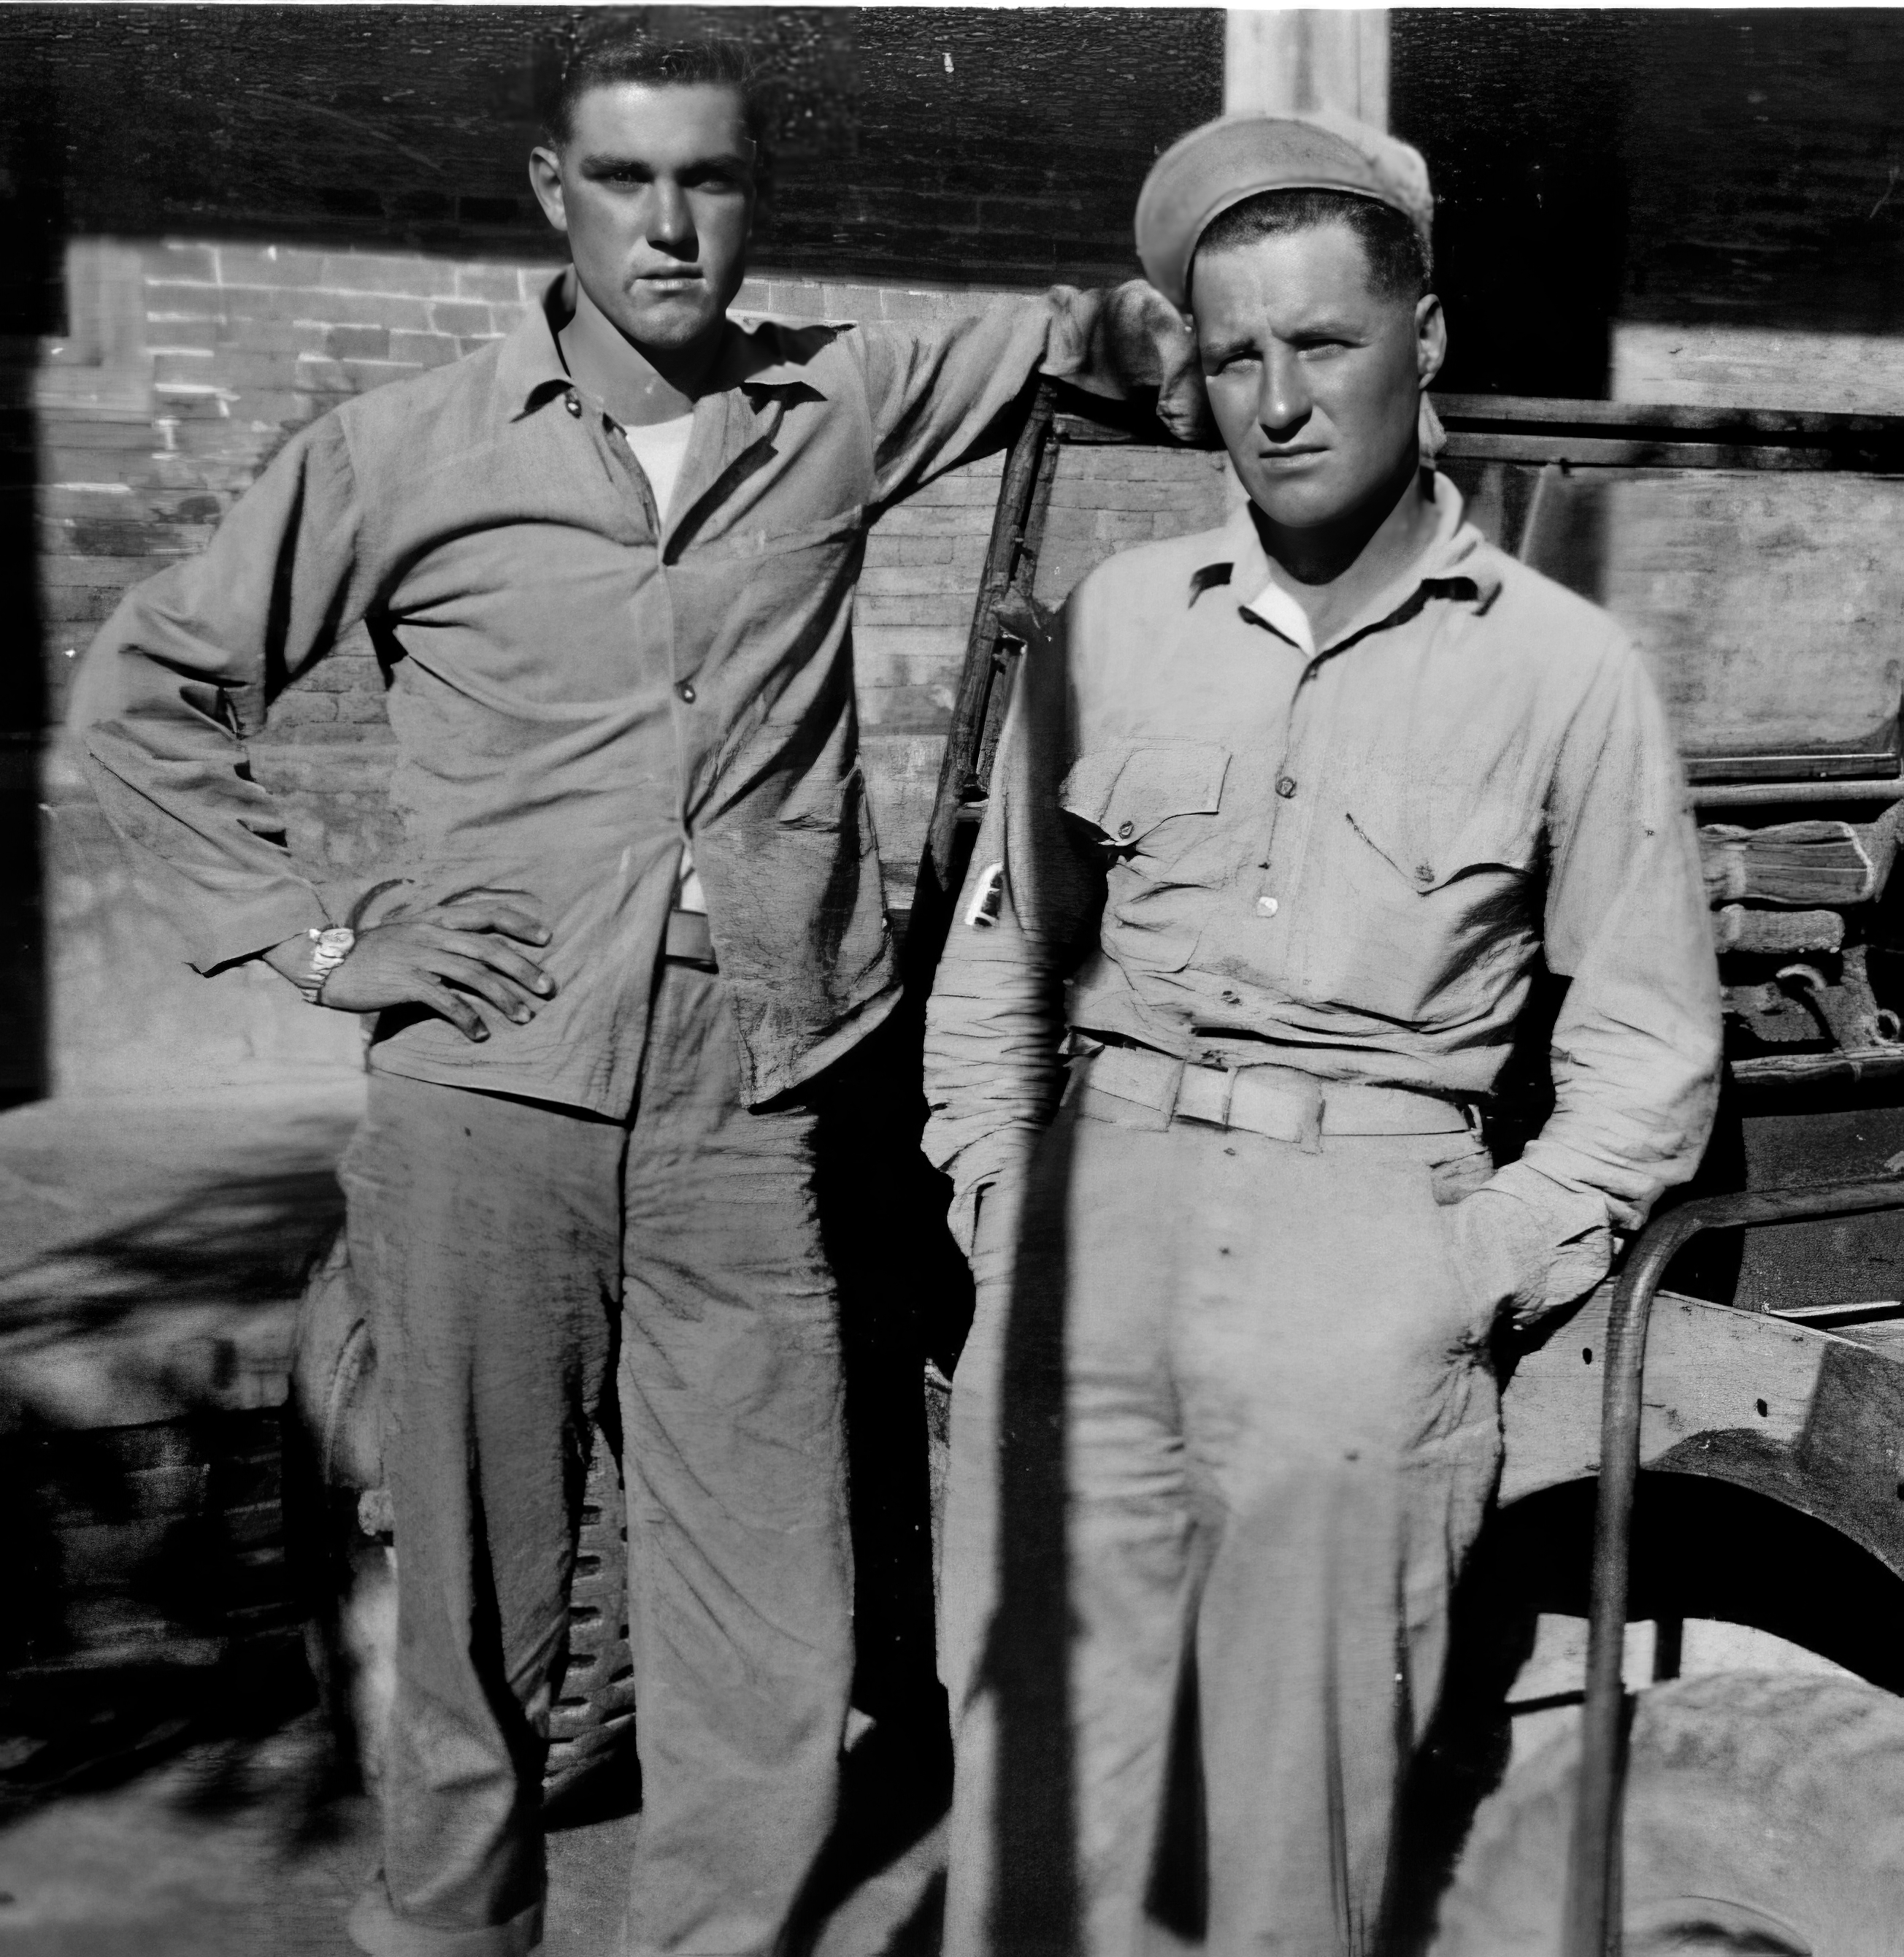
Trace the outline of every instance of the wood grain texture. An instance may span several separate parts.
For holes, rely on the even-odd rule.
[[[1703,1475],[1755,1490],[1833,1526],[1904,1576],[1904,1498],[1900,1498],[1899,1450],[1904,1445],[1904,1365],[1893,1342],[1876,1337],[1868,1344],[1770,1317],[1662,1292],[1655,1303],[1648,1344],[1640,1434],[1641,1468]],[[1539,1348],[1522,1358],[1504,1399],[1505,1465],[1499,1500],[1504,1503],[1593,1472],[1598,1465],[1601,1384],[1609,1285],[1603,1285]]]

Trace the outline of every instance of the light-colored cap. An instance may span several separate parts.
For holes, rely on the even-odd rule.
[[[1413,147],[1342,113],[1325,109],[1299,115],[1233,114],[1208,123],[1180,138],[1153,164],[1139,196],[1135,214],[1137,252],[1149,281],[1180,308],[1187,305],[1189,274],[1196,245],[1209,224],[1225,210],[1261,191],[1321,188],[1362,196],[1388,204],[1409,217],[1428,250],[1434,203],[1425,160]]]

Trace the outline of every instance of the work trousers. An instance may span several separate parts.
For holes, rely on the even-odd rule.
[[[743,1105],[734,1022],[718,976],[668,965],[659,975],[638,1106],[629,1121],[375,1073],[365,1122],[344,1162],[351,1272],[376,1336],[398,1564],[397,1679],[384,1779],[384,1866],[351,1919],[353,1936],[378,1957],[515,1957],[539,1942],[543,1881],[538,1795],[549,1709],[566,1648],[567,1598],[591,1431],[617,1348],[642,1804],[622,1949],[631,1957],[733,1957],[772,1949],[832,1819],[852,1662],[840,1347],[835,1294],[823,1256],[813,1190],[813,1117],[797,1106],[753,1113]]]
[[[1448,1206],[1492,1173],[1481,1145],[1468,1135],[1321,1136],[1302,1145],[1179,1120],[1092,1091],[1075,1087],[1019,1185],[987,1195],[974,1257],[978,1310],[953,1392],[942,1648],[957,1740],[946,1957],[1205,1949],[1220,1956],[1362,1957],[1378,1948],[1400,1783],[1440,1689],[1451,1586],[1491,1497],[1500,1459],[1498,1389],[1486,1355],[1489,1314],[1472,1303],[1453,1261]]]

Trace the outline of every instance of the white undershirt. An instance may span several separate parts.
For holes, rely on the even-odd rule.
[[[666,518],[690,441],[693,418],[691,413],[669,420],[643,425],[620,427],[620,432],[651,485],[659,516]]]
[[[1309,616],[1295,596],[1272,580],[1262,592],[1242,607],[1299,648],[1306,655],[1313,659],[1316,650]]]
[[[667,421],[638,426],[617,425],[648,481],[654,496],[658,514],[665,520],[683,466],[692,432],[692,413]],[[680,910],[706,915],[708,907],[701,880],[694,867],[691,846],[683,850],[674,907]]]

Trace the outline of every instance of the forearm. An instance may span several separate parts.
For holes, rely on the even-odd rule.
[[[1035,378],[1044,375],[1112,399],[1154,389],[1165,425],[1186,440],[1198,431],[1206,413],[1193,340],[1179,315],[1140,280],[1113,288],[1088,290],[1056,286],[1041,295],[1007,298],[930,334],[908,334],[887,327],[862,329],[876,439],[876,501],[895,501],[938,475],[995,447],[1009,434],[1012,411]]]
[[[93,657],[150,667],[118,687],[123,706],[81,720],[74,730],[92,787],[113,830],[134,852],[153,899],[182,934],[192,965],[205,972],[245,959],[330,922],[316,890],[296,868],[283,839],[283,820],[267,792],[251,777],[243,745],[229,728],[195,707],[175,679],[165,699],[169,675],[135,651],[97,647]]]
[[[268,695],[319,657],[353,613],[355,505],[340,437],[319,428],[295,438],[229,515],[204,555],[172,567],[128,593],[99,634],[77,677],[69,724],[106,816],[140,855],[158,901],[186,938],[191,962],[204,971],[255,955],[328,919],[313,887],[291,860],[283,814],[248,767],[245,741],[264,726]]]
[[[1597,739],[1581,742],[1561,772],[1565,795],[1548,903],[1549,960],[1571,981],[1550,1042],[1555,1111],[1523,1154],[1467,1203],[1457,1225],[1465,1247],[1526,1318],[1580,1296],[1609,1267],[1615,1231],[1637,1231],[1663,1191],[1691,1178],[1703,1156],[1716,1111],[1721,1060],[1720,995],[1696,841],[1675,758],[1650,688],[1629,674]]]
[[[955,921],[928,1007],[924,1070],[929,1114],[923,1145],[928,1158],[950,1176],[955,1190],[949,1222],[956,1239],[969,1251],[977,1199],[986,1187],[1015,1172],[1049,1122],[1063,1089],[1062,985],[1051,961],[1028,941],[1007,901],[990,926]]]

